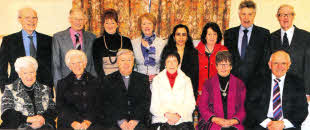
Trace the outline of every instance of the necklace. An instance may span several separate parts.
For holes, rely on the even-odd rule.
[[[104,42],[106,49],[107,49],[111,52],[116,52],[120,49],[122,49],[122,35],[120,35],[121,39],[121,45],[119,49],[117,50],[110,50],[107,46],[104,34],[103,36]]]
[[[223,96],[226,97],[227,96],[227,92],[226,92],[229,84],[229,80],[226,84],[224,91],[221,87],[220,85],[220,91],[221,91]]]
[[[211,52],[210,50],[209,50],[206,44],[205,48],[208,49],[206,51],[211,54],[213,53],[214,47]]]
[[[122,39],[122,35],[120,35],[121,39],[121,44],[120,48],[117,50],[110,50],[107,46],[104,34],[103,36],[104,42],[106,49],[107,49],[111,52],[118,52],[119,49],[123,49],[122,48],[122,44],[123,46]],[[115,64],[117,60],[116,57],[114,61],[112,61],[110,54],[109,56],[109,60],[111,64]]]

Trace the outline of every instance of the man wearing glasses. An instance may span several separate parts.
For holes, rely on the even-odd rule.
[[[84,32],[84,27],[87,21],[87,17],[86,16],[81,8],[74,8],[70,10],[69,17],[69,22],[71,25],[71,27],[63,31],[57,33],[53,35],[52,54],[52,62],[52,67],[55,86],[57,83],[57,81],[65,77],[71,72],[69,68],[67,68],[64,61],[65,57],[65,54],[71,49],[75,49],[84,51],[87,56],[88,63],[86,67],[86,71],[91,73],[92,75],[96,76],[96,75],[93,64],[92,51],[92,46],[93,42],[96,37],[95,35],[89,32],[85,31]]]
[[[15,60],[20,57],[27,56],[31,56],[35,58],[38,62],[37,80],[42,83],[51,87],[53,86],[51,68],[51,50],[52,38],[49,36],[35,31],[38,21],[37,13],[34,9],[30,8],[23,8],[18,11],[18,22],[22,25],[22,30],[16,33],[11,34],[3,38],[2,45],[0,49],[0,86],[2,93],[4,89],[4,85],[9,84],[16,80],[18,77],[14,67]],[[8,72],[8,63],[10,66],[10,75]]]
[[[282,28],[272,33],[271,35],[270,52],[271,52],[280,48],[283,49],[287,50],[291,55],[292,63],[290,68],[288,72],[293,74],[304,80],[304,84],[307,96],[309,102],[310,88],[310,59],[309,61],[310,55],[310,50],[308,49],[310,45],[310,33],[304,30],[297,28],[293,23],[296,13],[295,15],[294,7],[290,5],[281,5],[278,10],[276,16],[278,20],[281,27]]]

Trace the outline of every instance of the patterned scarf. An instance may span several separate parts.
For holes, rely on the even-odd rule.
[[[152,44],[156,37],[156,36],[153,32],[152,36],[146,36],[143,34],[142,33],[142,38],[146,41],[148,42],[149,46],[150,47],[144,47],[141,43],[141,49],[143,54],[144,60],[144,65],[149,66],[155,66],[156,62],[155,61],[155,55],[156,49]]]

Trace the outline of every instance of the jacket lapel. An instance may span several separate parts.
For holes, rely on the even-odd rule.
[[[227,117],[230,118],[232,117],[230,117],[234,112],[235,114],[235,106],[238,105],[240,104],[235,104],[235,98],[237,98],[236,95],[237,97],[236,92],[236,87],[238,87],[238,86],[235,79],[234,80],[234,76],[233,78],[231,74],[230,76],[229,83],[228,93],[229,91],[227,99]]]
[[[219,103],[214,103],[214,110],[216,114],[217,115],[221,115],[219,116],[223,118],[224,116],[223,106],[221,94],[219,87],[220,87],[218,75],[215,75],[213,79],[212,77],[213,82],[212,80],[212,85],[214,88],[213,87],[214,99],[216,100],[213,100]],[[216,105],[217,104],[219,105]]]
[[[17,44],[17,49],[20,50],[15,53],[18,53],[19,56],[26,56],[25,47],[23,42],[22,31],[21,31],[17,33],[19,34],[15,35],[17,36],[16,40]]]
[[[66,52],[70,50],[70,49],[74,49],[73,42],[71,38],[71,37],[69,29],[71,28],[67,29],[63,36],[63,40],[64,40],[62,44],[63,48],[64,46],[65,52]]]

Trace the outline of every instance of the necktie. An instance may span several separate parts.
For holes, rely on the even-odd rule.
[[[33,38],[33,36],[28,36],[28,37],[30,40],[30,56],[34,57],[35,59],[36,57],[36,49],[34,45]]]
[[[283,40],[283,48],[287,49],[288,47],[289,49],[289,44],[288,40],[287,33],[284,33]]]
[[[279,85],[280,79],[274,79],[275,83],[274,87],[273,88],[273,116],[275,120],[281,120],[283,118],[282,113],[282,111],[281,98]]]
[[[244,32],[244,34],[242,39],[241,54],[241,59],[243,60],[245,56],[246,52],[246,50],[248,42],[248,35],[247,37],[248,30],[246,29],[242,31]]]
[[[80,34],[78,33],[75,34],[76,42],[75,49],[80,50],[81,50],[81,45],[79,41],[79,38]]]

